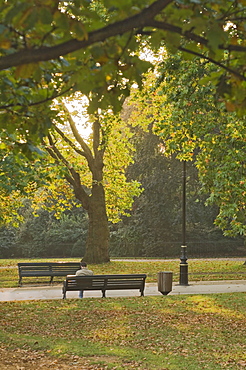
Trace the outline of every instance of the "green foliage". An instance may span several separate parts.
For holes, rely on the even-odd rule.
[[[126,177],[126,173],[127,169],[132,162],[135,149],[131,141],[132,134],[131,127],[123,120],[118,117],[111,118],[113,117],[107,116],[103,123],[102,130],[104,132],[108,132],[108,147],[105,153],[105,158],[104,162],[105,166],[104,174],[104,178],[106,202],[109,220],[114,223],[119,222],[123,216],[129,216],[129,211],[132,207],[135,198],[137,198],[141,193],[140,182],[132,180]]]
[[[14,256],[16,253],[16,234],[14,228],[8,227],[3,227],[5,228],[0,228],[0,258],[6,258]]]
[[[18,191],[23,194],[27,194],[26,190],[29,184],[33,183],[37,184],[38,187],[46,185],[50,179],[50,176],[47,172],[42,166],[42,161],[45,162],[45,158],[44,153],[40,152],[42,156],[37,156],[36,154],[36,159],[29,161],[25,155],[21,153],[17,156],[15,155],[18,150],[15,142],[9,143],[9,148],[0,149],[0,185],[2,193],[8,195],[15,191]]]
[[[111,239],[110,248],[112,256],[176,257],[180,254],[180,247],[182,239],[182,177],[183,165],[173,156],[169,157],[163,156],[163,141],[157,136],[152,133],[150,124],[149,131],[145,132],[136,127],[137,134],[131,139],[135,142],[136,150],[134,156],[134,161],[127,170],[127,177],[141,182],[143,190],[142,194],[135,200],[129,219],[123,217],[122,221],[116,225],[111,227]],[[222,233],[213,223],[218,213],[218,207],[214,205],[204,206],[208,194],[201,194],[201,183],[198,178],[198,172],[193,162],[187,162],[186,192],[186,235],[189,257],[199,257],[226,256],[244,253],[244,242],[242,237],[234,238],[224,237]]]
[[[19,212],[23,220],[17,227],[5,226],[0,229],[0,254],[1,258],[14,256],[19,257],[45,257],[49,256],[60,257],[65,257],[81,256],[84,255],[88,223],[86,215],[81,208],[75,208],[71,211],[67,210],[60,215],[62,216],[58,219],[54,217],[54,212],[50,213],[42,209],[38,210],[34,216],[30,201],[25,200],[23,208]]]
[[[27,142],[39,143],[41,138],[45,135],[52,122],[50,103],[58,96],[79,91],[83,94],[90,95],[89,112],[93,113],[99,109],[111,108],[115,112],[119,111],[134,82],[142,87],[142,76],[150,67],[151,63],[143,60],[142,52],[145,47],[155,51],[164,46],[168,51],[175,54],[178,50],[182,51],[182,58],[199,56],[215,64],[219,71],[217,76],[209,73],[207,77],[217,89],[218,94],[227,102],[228,110],[236,110],[240,116],[244,112],[246,99],[245,78],[245,7],[244,0],[235,2],[227,1],[169,1],[131,0],[118,2],[102,0],[96,2],[81,0],[75,2],[30,0],[6,1],[0,0],[0,76],[1,80],[0,95],[0,127],[7,127],[7,131],[18,129],[18,133]]]
[[[160,64],[159,75],[157,79],[153,76],[147,81],[145,90],[138,96],[137,103],[141,107],[142,117],[136,112],[134,119],[152,121],[155,127],[155,131],[163,140],[163,151],[167,156],[176,153],[179,159],[188,161],[195,160],[196,166],[199,171],[199,176],[205,191],[210,194],[209,201],[219,206],[220,212],[215,223],[224,231],[225,235],[233,236],[237,234],[245,235],[245,166],[244,155],[246,151],[245,142],[246,131],[243,118],[239,119],[234,113],[226,111],[224,104],[220,100],[213,85],[202,82],[205,75],[218,74],[214,67],[200,59],[190,62],[183,61],[180,56],[169,56]]]
[[[27,144],[28,148],[22,147],[22,152],[19,151],[19,145],[14,141],[15,134],[6,136],[6,132],[1,134],[2,146],[0,150],[0,173],[1,183],[0,187],[1,199],[0,206],[1,210],[0,217],[0,223],[16,225],[23,221],[23,214],[21,210],[25,205],[25,198],[34,199],[36,195],[36,203],[42,204],[42,190],[45,191],[46,197],[51,195],[48,190],[50,183],[61,176],[61,170],[53,163],[48,161],[47,154],[42,150]],[[62,206],[58,207],[58,200],[56,200],[57,214],[63,210]],[[49,202],[43,203],[44,207],[49,208]],[[59,194],[58,185],[54,185]],[[66,202],[63,198],[63,204]]]
[[[50,226],[47,231],[45,235],[44,240],[47,250],[52,251],[53,256],[67,256],[76,257],[83,256],[85,252],[88,219],[87,219],[86,215],[81,212],[81,214],[77,216],[63,214],[59,220],[55,220]]]

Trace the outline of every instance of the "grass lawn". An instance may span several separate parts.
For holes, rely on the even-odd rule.
[[[98,298],[38,301],[0,302],[0,367],[4,369],[34,369],[38,368],[51,369],[101,369],[182,370],[186,369],[193,370],[207,369],[211,370],[232,369],[238,370],[246,368],[246,293],[241,293],[224,294],[141,297],[97,299]],[[11,363],[16,367],[7,367]]]
[[[63,300],[0,302],[0,368],[8,370],[20,369],[31,370],[38,368],[58,370],[107,370],[139,369],[144,370],[196,370],[205,369],[214,370],[229,369],[242,370],[246,369],[246,293],[229,293],[227,294],[111,298],[104,299],[92,298]],[[179,260],[141,261],[134,260],[126,261],[121,260],[101,265],[89,265],[95,274],[122,273],[147,273],[147,282],[155,282],[159,271],[173,271],[175,282],[179,277]],[[189,281],[206,280],[246,279],[246,266],[243,261],[229,260],[191,260],[189,262]],[[25,260],[9,260],[0,260],[0,287],[16,287],[18,283],[17,263]],[[26,287],[33,279],[23,278],[23,282]],[[73,262],[80,259],[65,259]],[[46,259],[37,259],[36,261],[49,261]],[[52,259],[52,261],[62,261],[62,259]],[[43,282],[47,283],[49,279],[44,278]],[[37,281],[42,285],[42,278]]]
[[[90,265],[89,268],[93,270],[95,274],[109,274],[144,273],[148,274],[146,282],[157,282],[157,273],[161,271],[173,271],[173,279],[175,283],[179,278],[179,265],[180,261],[178,260],[149,260],[139,262],[138,260],[120,261],[112,261],[106,264],[94,265]],[[212,260],[204,259],[192,259],[188,260],[189,272],[189,281],[216,280],[242,280],[246,279],[246,265],[243,264],[243,261],[229,260],[222,260],[216,259]],[[0,259],[0,288],[14,287],[18,287],[18,275],[17,262],[28,262],[28,259]],[[37,282],[37,279],[29,278],[23,278],[23,285],[27,284],[30,282]],[[44,262],[49,261],[49,259],[31,259],[34,262]],[[50,278],[39,278],[38,281],[47,283]],[[79,259],[74,258],[72,259],[65,259],[67,261],[79,261]],[[62,259],[50,259],[52,262],[64,260]],[[59,278],[54,278],[54,282],[58,282]]]

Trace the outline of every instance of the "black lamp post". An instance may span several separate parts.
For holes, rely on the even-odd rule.
[[[183,161],[183,166],[182,187],[182,193],[183,191],[182,198],[182,244],[181,248],[180,267],[180,273],[179,284],[182,285],[188,285],[188,271],[187,254],[186,237],[186,161]]]

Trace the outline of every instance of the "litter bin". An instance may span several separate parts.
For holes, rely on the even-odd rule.
[[[173,273],[171,272],[159,272],[158,275],[158,291],[160,291],[163,295],[167,295],[168,293],[172,291],[172,287]]]

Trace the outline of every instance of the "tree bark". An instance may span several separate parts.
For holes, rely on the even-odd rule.
[[[109,233],[108,220],[106,211],[105,196],[104,187],[100,184],[94,184],[92,188],[92,192],[89,198],[89,205],[88,210],[89,223],[88,236],[86,246],[86,250],[85,255],[83,259],[88,263],[102,263],[109,262]]]

